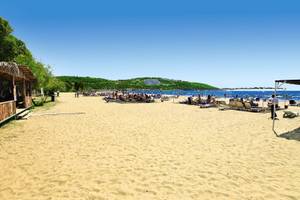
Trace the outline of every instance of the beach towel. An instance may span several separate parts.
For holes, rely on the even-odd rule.
[[[299,113],[295,113],[291,111],[284,111],[283,118],[291,118],[289,119],[294,118],[299,116]]]

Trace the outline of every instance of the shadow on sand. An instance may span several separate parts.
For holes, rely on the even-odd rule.
[[[287,132],[280,135],[279,136],[279,137],[284,138],[289,140],[293,140],[300,141],[300,128],[296,128],[298,129],[295,129],[292,131]]]

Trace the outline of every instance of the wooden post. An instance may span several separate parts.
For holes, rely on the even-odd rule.
[[[17,94],[16,87],[15,78],[13,75],[13,82],[12,80],[13,84],[13,89],[14,101],[17,101]]]
[[[26,97],[26,82],[24,78],[23,80],[23,92],[22,90],[23,96],[23,105],[26,109],[27,106]]]
[[[30,81],[27,82],[28,86],[27,84],[28,88],[27,86],[28,90],[28,96],[32,97],[30,96],[32,96],[32,92],[31,83]]]

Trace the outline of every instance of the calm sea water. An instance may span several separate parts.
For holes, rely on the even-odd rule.
[[[266,99],[271,97],[271,95],[275,92],[272,90],[265,90],[267,91],[259,90],[233,90],[235,91],[229,90],[135,90],[132,92],[141,93],[154,94],[171,95],[175,95],[190,96],[194,95],[195,96],[200,94],[200,95],[204,96],[211,95],[219,97],[224,97],[225,93],[227,98],[232,98],[236,97],[243,98],[249,98],[247,97]],[[280,90],[281,91],[277,91],[278,97],[278,98],[282,100],[289,99],[300,100],[300,91],[296,91]]]

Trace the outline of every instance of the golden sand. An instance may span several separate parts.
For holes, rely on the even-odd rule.
[[[232,111],[219,111],[215,108],[206,109],[169,102],[148,104],[126,104],[106,103],[99,97],[83,97],[75,99],[73,94],[62,94],[57,105],[47,110],[35,111],[32,117],[27,120],[14,122],[0,129],[0,200],[26,199],[30,200],[57,199],[136,199],[140,200],[149,199],[270,199],[300,199],[300,141],[276,138],[271,130],[271,121],[268,114],[262,114]],[[300,126],[300,118],[287,120],[280,117],[277,130],[283,132]],[[86,112],[80,115],[39,115],[45,113],[61,113]]]

